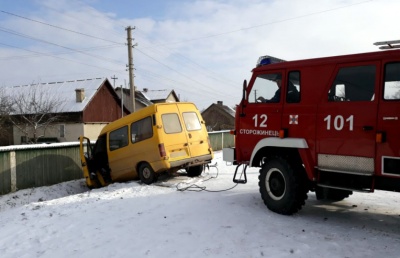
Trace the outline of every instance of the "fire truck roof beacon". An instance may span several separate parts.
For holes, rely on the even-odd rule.
[[[284,62],[286,61],[275,57],[274,57],[266,55],[260,57],[257,62],[257,67],[266,65],[278,63]]]

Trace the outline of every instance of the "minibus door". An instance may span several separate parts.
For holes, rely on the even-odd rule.
[[[179,111],[176,105],[160,105],[158,108],[158,113],[161,113],[161,116],[163,135],[161,138],[161,144],[165,144],[164,145],[165,150],[168,157],[169,155],[170,161],[174,161],[188,158],[190,157],[190,153],[187,136],[184,129],[179,115]]]

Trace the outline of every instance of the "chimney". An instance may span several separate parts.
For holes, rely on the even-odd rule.
[[[143,92],[146,92],[144,93],[148,92],[148,88],[143,88]]]
[[[217,101],[217,104],[222,106],[223,105],[223,101]]]
[[[85,93],[84,88],[77,88],[79,89],[75,89],[76,93],[76,102],[79,103],[83,102],[83,101],[85,98]]]

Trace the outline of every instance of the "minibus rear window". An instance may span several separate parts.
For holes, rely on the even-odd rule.
[[[178,133],[182,132],[182,128],[178,115],[175,113],[172,113],[168,114],[163,114],[162,116],[162,120],[163,124],[164,132],[168,134]]]
[[[199,130],[201,129],[201,125],[197,115],[195,112],[184,112],[183,114],[183,118],[185,123],[186,129],[189,131],[194,131]]]

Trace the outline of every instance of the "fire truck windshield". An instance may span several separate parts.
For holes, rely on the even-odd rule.
[[[275,73],[271,74],[267,74],[259,75],[255,80],[249,95],[249,103],[261,103],[265,102],[276,103],[280,101],[280,97],[281,93],[280,88],[281,88],[282,76],[280,73]]]

